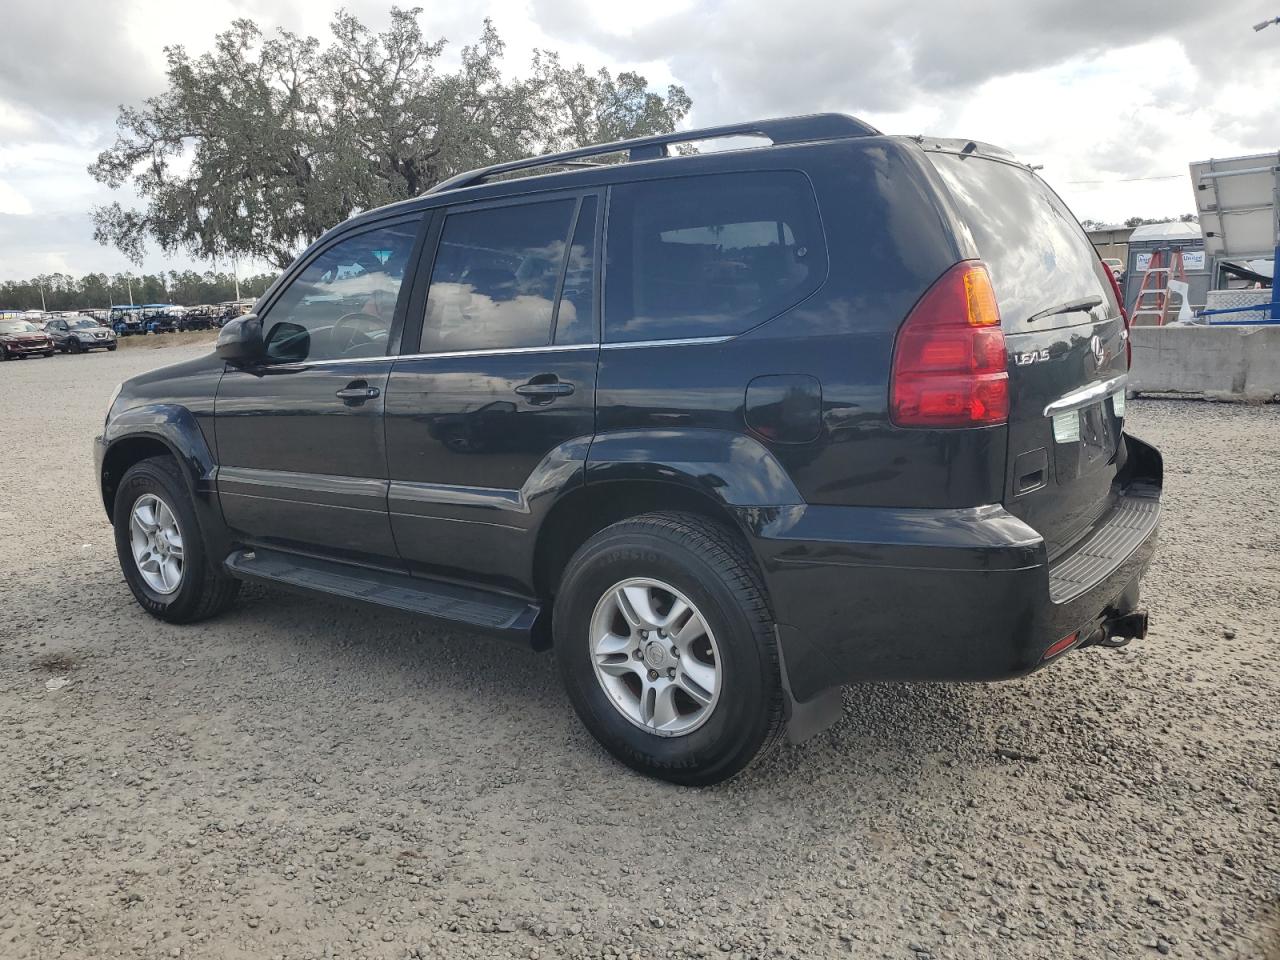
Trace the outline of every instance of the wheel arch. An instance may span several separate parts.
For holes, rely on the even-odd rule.
[[[726,504],[686,483],[646,479],[627,479],[601,482],[578,487],[564,495],[551,509],[540,525],[534,551],[533,574],[535,589],[539,597],[549,599],[554,596],[562,573],[575,552],[591,537],[608,526],[627,518],[655,512],[680,512],[697,514],[719,523],[745,539],[745,531],[737,516]]]
[[[205,536],[210,561],[221,564],[229,549],[229,536],[226,530],[216,492],[216,462],[194,415],[184,407],[167,403],[130,408],[111,419],[102,441],[104,448],[98,478],[103,504],[109,518],[113,514],[116,490],[121,479],[131,466],[149,457],[169,455],[176,461]]]
[[[169,455],[180,461],[176,450],[168,443],[156,435],[148,434],[132,434],[117,439],[108,446],[104,455],[99,476],[100,491],[108,517],[112,515],[116,492],[121,478],[134,464],[151,457]]]

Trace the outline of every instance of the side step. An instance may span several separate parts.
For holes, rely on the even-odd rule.
[[[421,578],[261,548],[235,550],[224,560],[227,571],[237,578],[291,590],[326,595],[398,610],[497,635],[523,643],[533,643],[541,610],[540,604],[497,592],[462,586],[447,582]]]

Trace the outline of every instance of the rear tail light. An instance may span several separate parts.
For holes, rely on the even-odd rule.
[[[1005,341],[998,308],[988,272],[980,260],[958,262],[932,284],[910,312],[897,337],[890,386],[890,411],[892,423],[905,427],[974,427],[1007,423],[1009,407],[1009,392]]]
[[[1132,369],[1132,350],[1129,318],[1125,308],[1124,299],[1117,279],[1110,267],[1102,262],[1101,267],[1111,285],[1125,329],[1125,342],[1127,367]]]

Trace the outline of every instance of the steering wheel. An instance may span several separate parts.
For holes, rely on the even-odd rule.
[[[385,337],[387,330],[387,324],[379,318],[369,314],[355,312],[341,316],[334,324],[331,331],[331,340],[335,350],[345,356],[360,348],[376,342],[379,334]]]

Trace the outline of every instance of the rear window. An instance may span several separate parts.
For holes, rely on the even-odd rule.
[[[612,342],[695,338],[739,334],[787,310],[815,291],[825,278],[828,262],[813,191],[802,173],[781,171],[723,174],[615,185],[610,198],[605,321],[605,340]]]
[[[1090,297],[1101,297],[1103,306],[1092,313],[1094,319],[1119,313],[1109,284],[1101,274],[1102,267],[1090,241],[1065,205],[1034,173],[1023,167],[974,155],[929,152],[929,156],[950,189],[979,254],[989,269],[1005,329],[1014,333],[1028,330],[1027,319],[1036,313]],[[1090,322],[1090,314],[1075,311],[1035,320],[1034,329],[1039,330]]]

